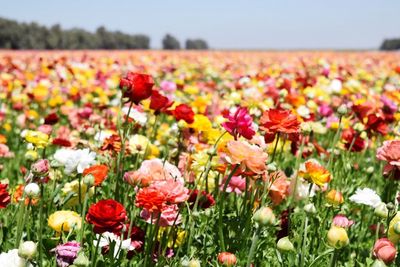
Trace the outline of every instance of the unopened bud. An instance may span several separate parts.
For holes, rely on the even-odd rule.
[[[271,225],[275,224],[275,216],[273,213],[272,209],[268,207],[262,207],[256,211],[253,216],[253,220],[262,226],[269,225],[267,224]]]
[[[74,260],[73,264],[78,267],[85,267],[89,266],[89,262],[90,263],[88,258],[83,254],[85,253],[79,253],[77,258]]]
[[[18,250],[18,256],[27,260],[30,260],[34,258],[37,252],[37,245],[35,242],[31,241],[26,241],[22,243],[21,243]]]
[[[316,209],[313,203],[308,203],[310,204],[306,204],[303,209],[304,209],[305,212],[310,214],[314,214],[316,213]]]
[[[396,234],[400,235],[400,222],[398,222],[393,225],[393,229]]]
[[[382,261],[378,259],[376,259],[371,266],[372,267],[386,267],[387,265]]]
[[[89,175],[84,176],[83,180],[84,184],[85,184],[90,187],[91,186],[94,184],[95,180],[94,176],[91,174],[87,174]]]
[[[372,174],[374,172],[374,168],[375,167],[371,166],[367,168],[366,171],[368,174]]]
[[[226,266],[234,266],[236,264],[237,260],[236,256],[233,254],[229,252],[222,252],[218,254],[218,261],[221,265]]]
[[[387,218],[388,214],[388,209],[386,204],[382,202],[383,203],[381,203],[375,208],[374,213],[378,216],[382,218]]]
[[[277,248],[281,251],[283,252],[294,251],[294,246],[287,236],[278,240],[277,244]]]
[[[349,244],[349,239],[346,231],[344,228],[335,226],[332,226],[328,232],[327,237],[328,244],[333,247],[337,249],[339,249]]]
[[[40,196],[40,188],[37,183],[28,183],[24,188],[24,192],[27,197],[32,198],[36,198]]]
[[[339,115],[345,115],[347,112],[348,111],[346,106],[347,105],[343,104],[339,106],[337,112],[338,110]]]

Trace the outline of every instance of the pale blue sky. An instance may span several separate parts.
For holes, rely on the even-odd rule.
[[[378,48],[384,38],[400,37],[400,0],[244,0],[140,0],[63,0],[1,0],[0,16],[26,22],[34,21],[46,25],[60,23],[63,28],[79,27],[94,31],[98,26],[103,25],[112,30],[119,30],[129,33],[145,33],[151,37],[151,47],[156,48],[160,47],[162,37],[167,33],[171,33],[180,40],[199,37],[206,39],[212,48],[241,49],[369,49]]]

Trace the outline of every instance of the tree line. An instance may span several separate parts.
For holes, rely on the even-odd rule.
[[[64,29],[58,24],[48,27],[40,25],[34,22],[30,23],[20,23],[14,20],[0,18],[0,48],[5,49],[63,49],[71,50],[86,49],[150,49],[150,39],[147,35],[141,34],[127,34],[120,31],[108,31],[105,27],[101,26],[93,33],[80,28]],[[182,49],[178,40],[170,34],[166,34],[162,41],[162,45],[163,49]],[[185,44],[185,49],[208,49],[208,44],[203,39],[194,39],[192,40],[187,40]]]
[[[399,50],[400,48],[400,38],[395,38],[393,39],[385,39],[381,45],[380,50]]]

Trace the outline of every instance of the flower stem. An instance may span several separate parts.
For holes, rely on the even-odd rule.
[[[250,267],[251,266],[251,262],[254,255],[258,240],[261,228],[262,227],[258,226],[253,235],[252,240],[251,246],[249,252],[249,254],[247,260],[246,267]]]

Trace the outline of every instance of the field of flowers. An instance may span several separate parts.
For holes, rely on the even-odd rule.
[[[116,52],[20,52],[0,51],[0,266],[184,266],[188,267],[207,266],[400,266],[400,258],[396,260],[400,230],[399,192],[400,168],[400,54],[371,52],[164,52],[160,51]]]

